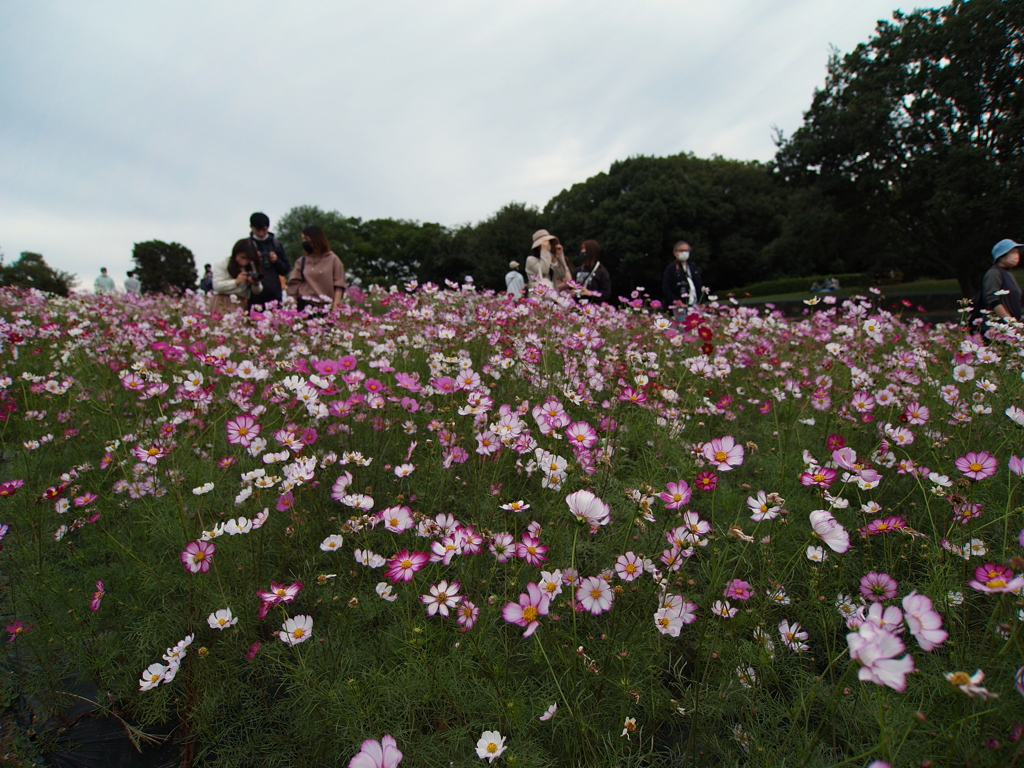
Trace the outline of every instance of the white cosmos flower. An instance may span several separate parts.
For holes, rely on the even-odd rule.
[[[301,643],[311,637],[313,622],[311,617],[307,615],[300,615],[287,619],[282,625],[282,630],[277,633],[280,639],[287,644],[294,645]]]
[[[208,623],[211,628],[223,630],[237,623],[238,618],[233,616],[230,608],[226,608],[217,611],[208,617]]]
[[[208,493],[214,489],[214,483],[208,482],[192,490],[193,494],[198,496]]]
[[[342,547],[343,541],[342,535],[338,534],[333,534],[324,539],[320,546],[320,550],[329,552],[333,551],[337,551]]]

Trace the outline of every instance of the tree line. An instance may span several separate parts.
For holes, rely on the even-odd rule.
[[[663,157],[631,157],[557,194],[542,209],[514,201],[483,221],[458,227],[393,219],[361,219],[307,205],[293,208],[277,222],[276,233],[292,256],[300,254],[300,229],[313,223],[322,227],[350,274],[364,283],[400,284],[410,279],[440,283],[472,275],[477,285],[501,291],[510,259],[524,264],[534,230],[544,228],[560,238],[571,261],[583,239],[597,239],[618,294],[642,285],[656,296],[675,241],[688,240],[706,284],[717,290],[778,278],[847,273],[901,272],[906,280],[919,276],[958,279],[965,296],[973,295],[990,260],[988,250],[999,238],[1024,238],[1024,0],[956,0],[944,8],[919,10],[880,22],[871,38],[843,56],[836,50],[829,60],[826,82],[815,94],[801,127],[790,136],[776,135],[777,156],[768,164],[686,154]],[[182,246],[155,242],[136,244],[136,261],[145,290],[166,289],[172,273],[181,288],[195,286],[195,268],[170,269],[169,261],[192,257]],[[157,262],[163,275],[146,276]]]

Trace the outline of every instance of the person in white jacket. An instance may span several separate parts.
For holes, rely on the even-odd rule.
[[[210,312],[222,315],[235,309],[245,308],[249,298],[262,292],[262,278],[261,263],[251,239],[247,238],[236,242],[228,259],[213,264],[213,294],[210,304]],[[237,297],[237,301],[232,300],[232,296]]]

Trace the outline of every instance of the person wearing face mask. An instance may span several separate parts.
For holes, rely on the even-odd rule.
[[[533,251],[526,261],[526,272],[531,286],[538,285],[543,285],[548,288],[561,291],[570,289],[569,281],[571,274],[571,269],[564,254],[564,250],[557,238],[549,234],[547,230],[540,229],[533,234]]]
[[[678,241],[673,248],[674,260],[664,269],[662,286],[666,301],[670,306],[691,307],[696,306],[704,297],[704,287],[699,271],[689,261],[691,253],[691,245],[685,241]]]
[[[250,218],[251,239],[262,262],[262,272],[268,278],[263,281],[263,291],[251,299],[249,307],[262,310],[264,304],[274,301],[280,302],[282,297],[282,277],[288,275],[291,266],[283,246],[269,230],[270,222],[269,217],[261,212],[255,212]]]
[[[305,253],[296,262],[287,280],[287,294],[295,298],[299,310],[314,309],[337,309],[347,288],[344,266],[338,256],[331,251],[329,243],[322,229],[314,224],[302,229],[302,246]]]

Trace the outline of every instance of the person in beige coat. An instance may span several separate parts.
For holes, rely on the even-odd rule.
[[[287,294],[295,299],[299,310],[314,309],[337,309],[347,288],[344,266],[338,256],[331,251],[329,243],[322,229],[314,224],[302,230],[302,246],[305,253],[296,261],[287,281]]]
[[[550,289],[561,291],[569,289],[568,281],[572,276],[571,269],[564,254],[564,250],[557,238],[553,236],[546,230],[541,229],[535,232],[533,236],[532,254],[526,258],[526,273],[531,286],[543,285]]]
[[[213,265],[212,274],[212,295],[209,307],[211,314],[223,315],[232,311],[246,308],[248,299],[253,295],[262,292],[262,274],[260,268],[260,261],[251,240],[247,238],[236,242],[228,259]]]

